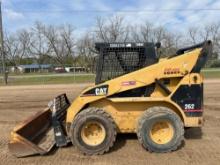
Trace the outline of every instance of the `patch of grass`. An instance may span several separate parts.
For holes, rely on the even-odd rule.
[[[95,76],[93,75],[84,75],[66,76],[59,76],[53,75],[55,76],[51,76],[35,77],[31,77],[15,78],[9,78],[8,83],[8,85],[32,85],[53,84],[63,84],[80,83],[87,83],[94,82]],[[1,80],[0,85],[3,85],[3,83]]]
[[[201,73],[202,73],[205,78],[220,78],[220,68],[209,68],[207,69],[203,69]]]
[[[58,73],[50,72],[34,72],[32,73],[9,73],[9,76],[19,76],[32,75],[49,75],[54,74],[54,75]],[[0,74],[0,76],[3,76],[3,74]]]
[[[38,73],[39,74],[24,74],[22,78],[22,74],[17,77],[16,78],[17,74],[15,77],[9,75],[9,78],[8,85],[35,85],[40,84],[38,85],[47,84],[63,84],[82,83],[93,83],[95,80],[95,75],[91,74],[87,74],[83,75],[84,74],[69,75],[71,74],[64,75],[50,74],[50,75]],[[206,69],[203,69],[202,72],[205,78],[220,78],[220,68],[210,68]],[[3,85],[2,76],[0,79],[0,85]]]

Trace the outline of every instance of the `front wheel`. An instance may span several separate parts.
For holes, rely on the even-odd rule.
[[[79,113],[74,120],[71,127],[71,140],[72,142],[79,150],[88,155],[94,155],[103,154],[103,153],[108,151],[113,145],[115,141],[117,132],[116,131],[116,127],[113,120],[110,115],[101,109],[97,108],[88,108]]]
[[[146,110],[138,121],[137,132],[138,139],[144,148],[150,151],[155,152],[169,152],[177,149],[181,144],[184,138],[184,127],[182,122],[179,116],[174,112],[168,108],[164,107],[152,107],[147,110]]]

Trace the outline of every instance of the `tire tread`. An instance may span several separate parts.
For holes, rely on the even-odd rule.
[[[184,140],[184,128],[183,123],[178,115],[174,112],[168,108],[159,106],[155,106],[157,107],[152,107],[145,111],[141,117],[138,122],[137,129],[137,136],[140,143],[143,147],[144,148],[150,152],[154,152],[149,145],[150,144],[145,144],[144,146],[144,142],[143,139],[141,135],[141,128],[143,124],[147,117],[147,119],[149,119],[154,116],[162,113],[166,113],[174,115],[176,115],[178,116],[177,120],[178,119],[181,125],[180,135],[180,139],[176,145],[172,148],[166,151],[159,151],[162,152],[171,152],[177,150],[180,145],[181,145],[183,140]]]
[[[83,110],[77,114],[72,124],[71,128],[71,132],[75,129],[77,121],[81,119],[83,116],[96,114],[101,116],[105,118],[110,121],[111,124],[114,130],[114,133],[110,143],[104,150],[94,153],[89,153],[81,150],[81,152],[82,152],[87,155],[101,155],[109,151],[112,146],[113,148],[114,143],[116,139],[117,132],[116,130],[116,126],[114,121],[112,117],[106,112],[100,108],[93,107],[89,107],[89,108]],[[74,142],[73,138],[71,135],[71,140],[73,144],[74,145],[75,145]]]

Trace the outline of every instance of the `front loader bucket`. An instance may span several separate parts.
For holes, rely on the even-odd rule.
[[[55,118],[59,121],[63,122],[64,119],[66,114],[66,110],[69,106],[69,102],[65,94],[57,96],[52,102],[50,102],[49,108],[46,109],[37,113],[21,123],[17,126],[15,127],[11,133],[11,137],[10,141],[8,145],[10,152],[17,157],[22,157],[39,154],[42,155],[47,154],[53,147],[56,143],[54,134],[54,130],[53,125]]]

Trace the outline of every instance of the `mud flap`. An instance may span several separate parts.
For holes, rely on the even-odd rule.
[[[64,146],[68,143],[68,139],[65,133],[65,129],[63,127],[63,123],[65,119],[66,115],[66,111],[70,104],[65,93],[61,95],[57,96],[54,100],[49,103],[49,108],[39,112],[32,116],[14,128],[11,133],[11,137],[10,141],[8,145],[10,152],[17,157],[22,157],[39,154],[44,155],[51,151],[54,146]]]

